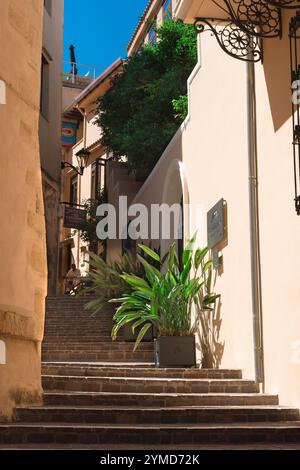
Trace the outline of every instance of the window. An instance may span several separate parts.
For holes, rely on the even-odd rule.
[[[75,176],[71,179],[70,184],[70,204],[75,205],[77,205],[78,191],[78,178],[79,177]]]
[[[44,7],[49,15],[51,16],[52,10],[52,0],[44,0]]]
[[[96,171],[96,162],[94,162],[92,166],[91,175],[91,199],[95,199],[96,195],[96,176],[97,178]]]
[[[163,5],[163,21],[167,20],[172,18],[172,0],[166,0]]]
[[[148,34],[149,40],[149,44],[155,44],[157,41],[157,37],[155,27],[154,25],[150,30]]]
[[[42,57],[41,78],[41,86],[40,107],[40,111],[44,118],[48,120],[49,116],[49,90],[50,78],[49,80],[50,74],[50,65],[47,59],[43,53]]]
[[[97,199],[101,193],[102,184],[102,180],[103,174],[102,169],[105,165],[106,164],[102,163],[98,160],[97,160],[93,163],[91,173],[91,199]]]

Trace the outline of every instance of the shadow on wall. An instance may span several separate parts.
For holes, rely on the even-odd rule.
[[[220,332],[222,323],[221,314],[221,302],[219,302],[214,310],[207,310],[199,313],[200,323],[198,333],[199,342],[196,348],[200,351],[201,357],[201,368],[219,368],[221,364],[222,358],[224,353],[225,343],[220,341]]]
[[[221,342],[220,337],[222,323],[221,314],[222,303],[220,299],[216,304],[213,310],[198,311],[197,313],[199,317],[199,325],[198,336],[199,340],[197,348],[200,352],[201,356],[201,368],[219,368],[223,357],[225,346],[225,341]],[[214,271],[214,278],[212,282],[213,288],[209,292],[217,292],[217,281],[224,273],[224,263],[223,250],[228,246],[228,206],[226,201],[224,199],[223,206],[223,212],[224,234],[223,239],[216,245],[212,248],[212,252],[218,253],[220,265]]]
[[[288,27],[290,19],[296,12],[282,12],[283,26],[283,30],[282,39],[272,39],[264,40],[264,55],[265,59],[263,64],[270,108],[272,116],[274,131],[279,130],[290,117],[292,112],[291,95],[291,79],[290,62],[289,35]]]

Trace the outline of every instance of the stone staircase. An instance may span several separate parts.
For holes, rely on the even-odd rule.
[[[277,395],[260,394],[258,386],[254,381],[243,379],[241,370],[161,369],[154,368],[152,343],[144,343],[140,351],[133,353],[131,344],[121,341],[114,343],[110,342],[111,315],[108,311],[92,319],[83,309],[86,298],[48,298],[43,354],[42,377],[44,392],[43,406],[16,409],[14,423],[0,425],[0,446],[25,446],[31,447],[69,445],[78,448],[85,446],[104,446],[129,445],[145,449],[149,446],[178,448],[187,445],[197,448],[209,444],[225,445],[248,444],[300,443],[300,418],[298,409],[279,406]]]
[[[60,297],[48,297],[46,305],[45,337],[43,344],[43,353],[42,358],[44,362],[55,361],[63,362],[76,361],[74,362],[114,361],[153,362],[153,343],[143,343],[138,352],[133,352],[133,345],[124,341],[112,342],[110,334],[113,322],[111,310],[103,311],[96,316],[92,316],[91,312],[84,309],[85,304],[93,297],[77,297],[64,296]]]

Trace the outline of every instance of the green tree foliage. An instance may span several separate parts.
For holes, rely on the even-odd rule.
[[[197,39],[193,26],[185,24],[178,20],[167,20],[157,31],[158,42],[154,45],[146,45],[133,57],[126,63],[124,73],[115,77],[112,82],[112,86],[99,101],[97,123],[103,130],[103,142],[113,152],[116,157],[127,156],[129,167],[133,169],[144,168],[152,168],[155,164],[185,117],[187,110],[187,80],[197,61]]]

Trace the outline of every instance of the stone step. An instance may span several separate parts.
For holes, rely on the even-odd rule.
[[[105,328],[90,330],[84,328],[84,327],[80,329],[74,329],[70,327],[69,329],[61,329],[45,330],[45,341],[49,334],[49,336],[57,335],[58,336],[74,336],[78,338],[78,339],[83,338],[89,338],[95,335],[96,332],[99,336],[110,336],[111,332],[111,328]]]
[[[292,408],[288,408],[276,406],[255,406],[249,407],[245,406],[219,407],[210,406],[196,407],[150,408],[138,407],[122,407],[118,406],[114,407],[48,407],[44,406],[42,407],[17,409],[15,415],[15,420],[30,423],[79,423],[86,424],[90,423],[123,424],[166,424],[233,423],[262,422],[299,421],[299,410]]]
[[[89,320],[80,322],[74,323],[70,320],[69,322],[61,322],[57,321],[51,325],[47,324],[46,325],[45,329],[50,331],[51,330],[62,330],[66,328],[71,328],[75,330],[84,327],[84,329],[89,331],[94,329],[94,327],[98,328],[98,327],[103,329],[113,324],[111,323],[113,322],[105,322],[105,321],[97,323],[90,323]]]
[[[108,323],[113,321],[113,318],[111,317],[96,318],[96,319],[91,317],[87,315],[82,315],[78,313],[74,314],[74,311],[72,314],[68,315],[62,313],[62,312],[56,315],[52,315],[47,312],[46,315],[45,325],[54,325],[62,323],[63,324],[73,324],[71,323],[89,324],[90,322],[95,324]]]
[[[97,321],[90,320],[89,318],[85,318],[79,319],[75,321],[71,318],[60,318],[56,319],[52,319],[45,322],[46,328],[65,327],[72,326],[76,327],[81,326],[95,326],[108,325],[113,323],[113,321],[108,319],[107,320],[105,319]]]
[[[274,406],[278,405],[278,396],[265,394],[250,393],[242,394],[237,393],[231,394],[224,394],[220,393],[214,394],[208,394],[170,393],[166,394],[162,393],[142,393],[94,392],[50,392],[48,391],[44,393],[44,405],[49,406],[115,406],[156,407],[201,406],[256,406],[260,405],[267,406]]]
[[[0,444],[6,444],[47,443],[52,444],[56,443],[89,444],[120,443],[137,444],[174,444],[172,445],[207,443],[251,443],[255,442],[266,443],[283,442],[281,443],[300,442],[300,423],[290,422],[280,423],[253,423],[241,424],[237,423],[219,424],[179,424],[141,425],[137,424],[128,426],[121,424],[90,424],[82,425],[74,423],[70,424],[46,424],[40,423],[32,424],[26,423],[4,424],[0,425]]]
[[[87,351],[85,352],[94,351],[98,352],[107,351],[133,351],[133,345],[129,343],[118,341],[120,342],[112,342],[114,341],[106,342],[80,343],[69,343],[64,345],[56,344],[52,344],[47,342],[43,342],[43,348],[42,348],[44,352],[49,351],[57,351],[61,350],[72,351]],[[154,346],[152,342],[144,342],[140,344],[138,351],[154,351]]]
[[[194,379],[160,378],[147,377],[149,378],[137,377],[96,377],[47,375],[42,377],[42,382],[44,390],[61,390],[85,392],[91,391],[94,392],[136,392],[137,390],[141,393],[212,393],[259,393],[259,386],[253,381],[238,379]]]
[[[71,326],[68,328],[56,328],[46,329],[45,332],[45,337],[50,336],[56,335],[63,336],[74,336],[78,338],[84,337],[103,336],[110,336],[111,334],[111,328],[109,327],[103,327],[90,330],[83,327],[81,329],[79,328],[72,328]]]
[[[114,361],[110,362],[106,361],[102,362],[71,362],[73,361],[67,362],[59,362],[42,362],[42,367],[55,366],[53,367],[60,366],[75,366],[73,367],[82,366],[84,367],[89,366],[104,367],[105,369],[108,365],[112,370],[117,370],[129,367],[136,369],[137,368],[149,368],[153,369],[155,366],[155,362],[134,362],[130,361],[124,362],[120,362]],[[61,375],[59,374],[49,374],[52,375]],[[83,374],[78,374],[81,375]]]
[[[113,377],[154,377],[177,378],[183,379],[188,378],[223,379],[242,379],[242,374],[241,370],[205,369],[196,368],[188,369],[170,369],[156,368],[147,366],[136,370],[136,364],[132,365],[130,364],[122,365],[119,367],[115,367],[111,365],[106,365],[98,366],[92,363],[87,365],[69,364],[43,364],[42,369],[43,375],[53,375],[90,376]]]
[[[135,352],[131,351],[107,351],[99,352],[73,351],[73,352],[61,350],[60,351],[44,352],[42,355],[42,360],[47,362],[58,361],[60,362],[71,361],[87,362],[92,361],[104,361],[133,362],[137,361],[148,362],[154,362],[154,353],[151,351],[146,351],[140,350]]]
[[[45,337],[44,342],[48,344],[57,344],[58,341],[63,341],[68,343],[76,343],[87,344],[97,342],[110,342],[112,341],[111,336],[105,335],[107,336],[90,336],[86,337],[81,335],[82,336],[77,336],[53,335],[48,335],[48,333]]]

